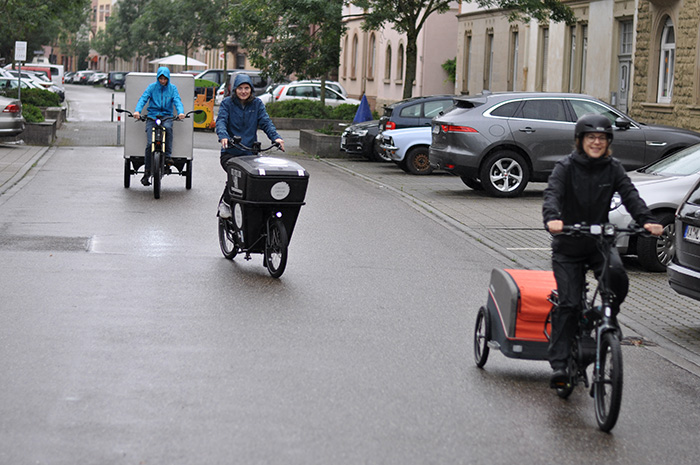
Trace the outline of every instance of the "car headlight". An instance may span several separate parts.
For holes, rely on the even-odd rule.
[[[610,211],[614,210],[621,206],[622,205],[622,201],[621,197],[619,193],[615,192],[611,200],[610,209]]]

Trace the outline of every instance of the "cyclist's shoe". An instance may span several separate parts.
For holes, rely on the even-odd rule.
[[[554,389],[566,387],[569,383],[570,379],[568,372],[566,368],[559,368],[554,371],[550,379],[550,388]]]
[[[174,162],[172,157],[171,156],[167,156],[165,159],[165,162],[166,166],[174,166]]]
[[[144,175],[141,180],[142,185],[144,186],[148,186],[151,184],[150,181],[150,172],[146,171],[144,174]]]
[[[226,219],[231,218],[232,214],[230,206],[222,200],[219,205],[218,212],[219,217],[222,218]]]

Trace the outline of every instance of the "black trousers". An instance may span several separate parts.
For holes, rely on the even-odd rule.
[[[585,275],[587,267],[593,271],[596,277],[600,275],[603,265],[603,256],[597,251],[588,256],[576,257],[554,253],[552,257],[552,265],[558,291],[559,304],[552,315],[551,341],[548,350],[549,362],[553,369],[565,368],[582,310],[581,305],[581,300],[585,282]],[[612,308],[613,314],[617,315],[621,304],[628,293],[629,281],[618,252],[613,248],[610,255],[609,283],[615,297]]]

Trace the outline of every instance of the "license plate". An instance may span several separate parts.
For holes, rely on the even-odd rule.
[[[700,228],[692,225],[687,225],[684,234],[684,239],[687,241],[700,244]]]

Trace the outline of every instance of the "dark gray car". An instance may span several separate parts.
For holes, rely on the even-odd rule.
[[[676,246],[675,254],[667,269],[670,286],[678,293],[700,301],[700,181],[698,181],[688,193],[678,209],[675,221],[675,236]]]
[[[520,195],[530,181],[537,182],[546,181],[556,162],[573,150],[575,121],[581,116],[590,113],[601,114],[609,118],[614,125],[614,140],[612,146],[614,156],[621,161],[627,170],[637,169],[669,154],[699,142],[700,134],[692,131],[671,127],[647,125],[635,121],[623,113],[603,102],[587,95],[559,93],[487,93],[476,96],[455,98],[455,106],[443,115],[435,118],[432,123],[433,136],[430,151],[430,161],[434,166],[460,176],[466,185],[495,197],[512,197]]]

